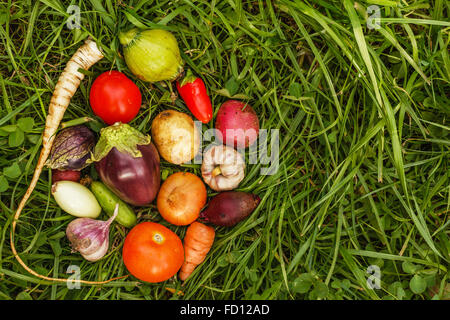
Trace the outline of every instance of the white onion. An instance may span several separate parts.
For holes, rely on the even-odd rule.
[[[52,185],[52,193],[57,204],[66,212],[76,217],[97,218],[101,212],[101,208],[93,193],[86,187],[79,183],[71,181],[58,181]]]

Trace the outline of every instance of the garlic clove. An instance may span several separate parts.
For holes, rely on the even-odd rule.
[[[82,253],[80,254],[84,257],[83,258],[91,262],[95,262],[99,260],[105,256],[109,247],[109,235],[105,240],[101,245],[101,246],[94,251],[88,254],[84,253]]]
[[[109,235],[110,225],[117,215],[118,214],[119,204],[116,205],[113,215],[106,221],[96,220],[89,218],[78,218],[69,223],[66,229],[66,235],[71,244],[73,250],[78,252],[87,260],[93,262],[100,260],[107,252],[109,245]]]

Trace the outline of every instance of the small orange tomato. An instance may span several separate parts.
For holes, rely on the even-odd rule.
[[[188,172],[178,172],[171,175],[165,180],[160,189],[157,198],[157,207],[159,212],[166,221],[175,225],[188,225],[197,219],[201,210],[204,206],[206,204],[207,194],[206,188],[202,180],[197,176]]]
[[[184,251],[182,243],[179,237],[171,230],[160,224],[152,222],[142,222],[131,229],[127,235],[124,242],[122,254],[124,263],[129,272],[137,278],[143,281],[155,283],[167,280],[177,273],[184,261]]]

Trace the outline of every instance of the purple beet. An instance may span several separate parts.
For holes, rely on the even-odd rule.
[[[200,213],[200,220],[211,223],[218,226],[224,226],[228,227],[233,226],[247,217],[253,212],[260,202],[260,197],[256,195],[238,191],[225,191],[227,192],[222,192],[212,198],[209,203],[207,208]]]

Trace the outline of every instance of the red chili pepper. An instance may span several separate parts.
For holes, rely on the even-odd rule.
[[[188,70],[185,77],[181,82],[177,81],[176,85],[179,93],[182,98],[185,102],[187,106],[194,116],[200,121],[204,123],[208,123],[212,118],[213,113],[212,106],[211,102],[209,97],[204,83],[202,79],[197,77],[192,74],[191,70]]]

